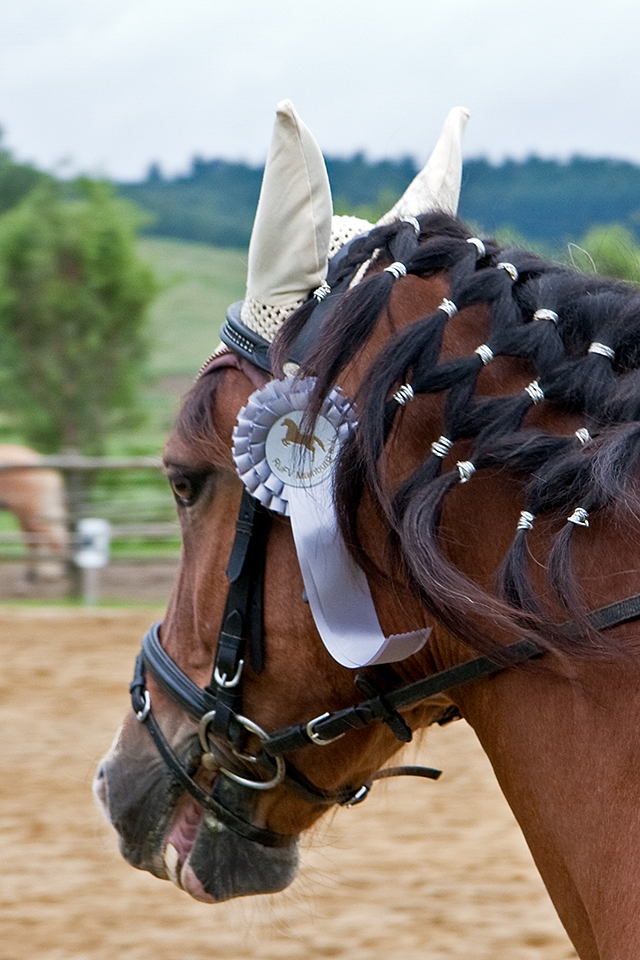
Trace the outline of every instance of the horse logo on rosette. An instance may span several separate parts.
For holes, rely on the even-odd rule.
[[[296,409],[283,414],[272,426],[266,439],[265,448],[266,459],[270,469],[284,483],[295,486],[314,485],[322,480],[331,469],[338,452],[338,433],[336,427],[323,415],[318,416],[311,431],[305,430],[304,410]]]
[[[303,447],[310,452],[312,460],[315,460],[316,444],[326,453],[326,446],[317,435],[301,431],[299,425],[294,422],[291,418],[282,419],[282,424],[287,430],[286,435],[281,440],[282,445],[286,447],[292,444]]]

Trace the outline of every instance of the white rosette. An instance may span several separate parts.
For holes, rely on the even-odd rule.
[[[353,407],[337,388],[332,389],[312,426],[305,421],[305,413],[316,380],[290,378],[283,380],[273,380],[250,396],[247,404],[240,412],[233,436],[233,455],[238,473],[249,492],[270,510],[290,517],[293,536],[307,596],[316,627],[327,650],[336,661],[349,668],[401,660],[417,652],[429,636],[430,628],[385,637],[380,626],[365,574],[355,563],[348,551],[338,528],[333,493],[334,468],[340,447],[356,424]]]
[[[265,387],[253,393],[239,415],[233,434],[233,456],[238,474],[251,494],[270,510],[290,517],[289,491],[291,487],[312,487],[326,480],[332,473],[339,448],[355,425],[355,415],[350,401],[335,387],[326,398],[311,432],[305,432],[303,419],[315,382],[315,378],[270,380]]]

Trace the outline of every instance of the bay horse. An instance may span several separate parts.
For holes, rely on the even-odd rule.
[[[15,514],[29,555],[25,580],[28,585],[40,581],[50,581],[59,579],[65,575],[65,557],[68,547],[67,514],[63,479],[58,471],[41,467],[42,456],[32,449],[16,444],[0,444],[0,466],[6,469],[0,469],[0,508]]]
[[[437,777],[434,771],[384,766],[417,729],[460,716],[471,725],[487,753],[564,926],[582,960],[633,960],[640,944],[640,778],[637,759],[640,724],[639,589],[640,295],[636,288],[595,275],[587,276],[473,234],[454,216],[461,114],[426,175],[377,226],[357,224],[355,239],[333,243],[315,204],[325,189],[315,148],[290,104],[281,104],[252,239],[246,300],[229,311],[222,342],[187,394],[164,455],[183,530],[182,563],[164,621],[146,634],[131,686],[132,707],[97,773],[94,792],[119,835],[121,852],[132,865],[173,882],[196,899],[209,903],[286,888],[297,871],[297,838],[331,807],[361,802],[377,777],[405,772]],[[262,415],[283,416],[306,395],[305,432],[334,414],[344,428],[331,478],[332,500],[313,529],[321,543],[327,516],[336,521],[327,561],[361,577],[354,588],[346,575],[314,604],[313,547],[296,533],[305,518],[292,492],[247,463],[271,428]],[[331,606],[343,590],[364,621],[375,610],[384,644],[362,638],[349,646],[338,621],[336,646],[329,644]],[[308,192],[313,243],[292,220],[298,182]],[[293,154],[302,151],[305,171],[297,182],[282,146],[290,127]],[[285,245],[269,258],[258,246],[265,235]],[[263,285],[267,263],[276,275],[270,291]],[[301,267],[298,287],[290,281],[296,262]],[[299,243],[286,249],[288,229]],[[275,313],[277,331],[264,329]]]

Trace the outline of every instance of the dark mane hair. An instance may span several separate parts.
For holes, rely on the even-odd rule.
[[[447,557],[438,533],[444,498],[464,479],[458,469],[442,473],[443,456],[433,450],[393,494],[382,476],[381,455],[404,406],[393,397],[402,385],[409,384],[415,396],[440,393],[445,397],[442,435],[452,444],[464,439],[468,458],[477,471],[499,469],[518,479],[524,491],[523,509],[533,516],[564,521],[554,540],[548,560],[549,586],[567,615],[579,621],[590,640],[590,655],[606,655],[616,641],[596,636],[585,621],[585,604],[571,564],[571,542],[576,523],[566,518],[578,505],[590,514],[622,501],[639,505],[632,483],[640,455],[640,291],[631,286],[595,275],[583,275],[519,249],[501,249],[495,241],[484,240],[484,252],[460,221],[441,213],[420,216],[420,237],[406,221],[376,228],[351,251],[344,268],[372,259],[380,269],[348,292],[325,321],[317,344],[299,372],[317,377],[313,414],[344,369],[369,340],[389,303],[395,277],[381,268],[399,259],[409,273],[423,278],[444,274],[457,311],[483,306],[491,322],[485,345],[493,356],[520,358],[531,368],[533,385],[516,395],[480,396],[475,387],[485,359],[477,353],[451,360],[440,359],[447,315],[441,308],[392,336],[368,369],[357,397],[359,427],[341,452],[336,478],[336,500],[344,538],[360,561],[366,560],[358,534],[358,513],[365,491],[390,524],[390,547],[429,609],[458,636],[478,649],[496,652],[486,626],[488,621],[518,634],[532,632],[552,640],[554,647],[576,652],[576,642],[557,628],[535,595],[527,562],[527,523],[518,529],[498,571],[496,591],[491,594],[465,576]],[[588,434],[562,436],[524,425],[525,415],[542,397],[557,413],[577,415]],[[273,349],[281,364],[310,311],[306,304],[286,322]],[[546,319],[534,318],[537,310],[547,310]]]

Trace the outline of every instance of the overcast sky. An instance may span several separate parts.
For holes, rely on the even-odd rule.
[[[277,101],[289,96],[326,154],[346,155],[362,149],[371,157],[411,155],[424,161],[451,106],[462,104],[471,110],[465,145],[465,156],[522,157],[529,154],[565,158],[576,153],[640,161],[640,124],[637,117],[640,85],[640,2],[634,0],[283,0],[0,0],[0,120],[7,144],[17,157],[57,171],[99,173],[122,179],[138,179],[155,160],[168,175],[187,170],[193,155],[264,161]]]

